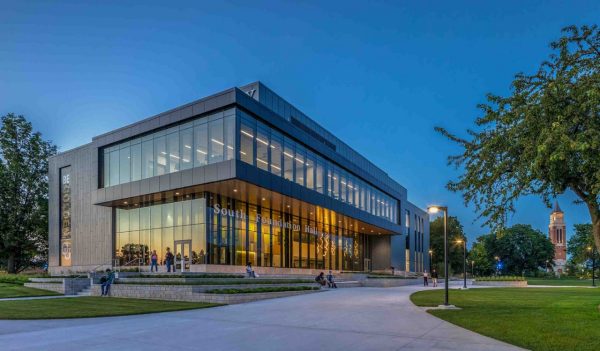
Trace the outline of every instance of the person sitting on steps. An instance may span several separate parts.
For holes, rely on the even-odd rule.
[[[100,281],[101,283],[101,296],[108,296],[110,292],[110,287],[113,282],[115,278],[115,276],[114,271],[113,273],[109,267],[107,270],[106,268],[106,275],[102,277]]]
[[[246,272],[248,277],[255,278],[257,277],[255,272],[254,271],[252,267],[251,262],[248,261],[247,264],[246,268]]]
[[[334,277],[331,270],[329,270],[329,272],[326,278],[327,278],[327,283],[329,288],[337,288],[337,284],[335,282]]]
[[[326,284],[326,280],[323,272],[321,272],[315,279],[316,282],[321,286],[325,286]]]

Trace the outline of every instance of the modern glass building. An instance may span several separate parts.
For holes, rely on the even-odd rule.
[[[309,272],[313,270],[359,271],[388,269],[421,271],[427,268],[429,239],[427,214],[407,201],[407,190],[370,162],[261,83],[257,82],[238,88],[233,88],[94,138],[91,143],[50,158],[50,208],[50,270],[55,273],[84,270],[113,265],[149,265],[151,253],[156,250],[161,262],[168,248],[175,253],[178,269],[185,271],[240,271],[248,261],[262,272]]]

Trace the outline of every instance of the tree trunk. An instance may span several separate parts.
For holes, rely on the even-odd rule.
[[[7,269],[8,273],[16,274],[17,273],[16,260],[16,255],[14,252],[10,252],[8,256],[7,265]]]
[[[597,250],[598,251],[600,252],[600,216],[598,215],[593,215],[592,213],[592,230],[593,236]]]
[[[597,201],[595,195],[591,200],[584,197],[579,193],[577,193],[585,202],[588,208],[590,214],[592,225],[592,232],[595,244],[598,251],[600,251],[600,205]]]

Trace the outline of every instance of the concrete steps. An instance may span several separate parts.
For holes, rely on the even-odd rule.
[[[91,291],[91,287],[87,287],[77,293],[76,296],[90,296],[92,295]]]

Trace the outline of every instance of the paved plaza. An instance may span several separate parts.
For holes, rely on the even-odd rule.
[[[520,350],[515,347],[474,333],[433,317],[411,303],[409,299],[410,293],[423,288],[412,286],[394,288],[352,288],[335,290],[314,294],[199,310],[120,317],[42,321],[0,321],[0,344],[3,350],[145,350],[276,350],[459,350],[463,351],[500,350]]]

